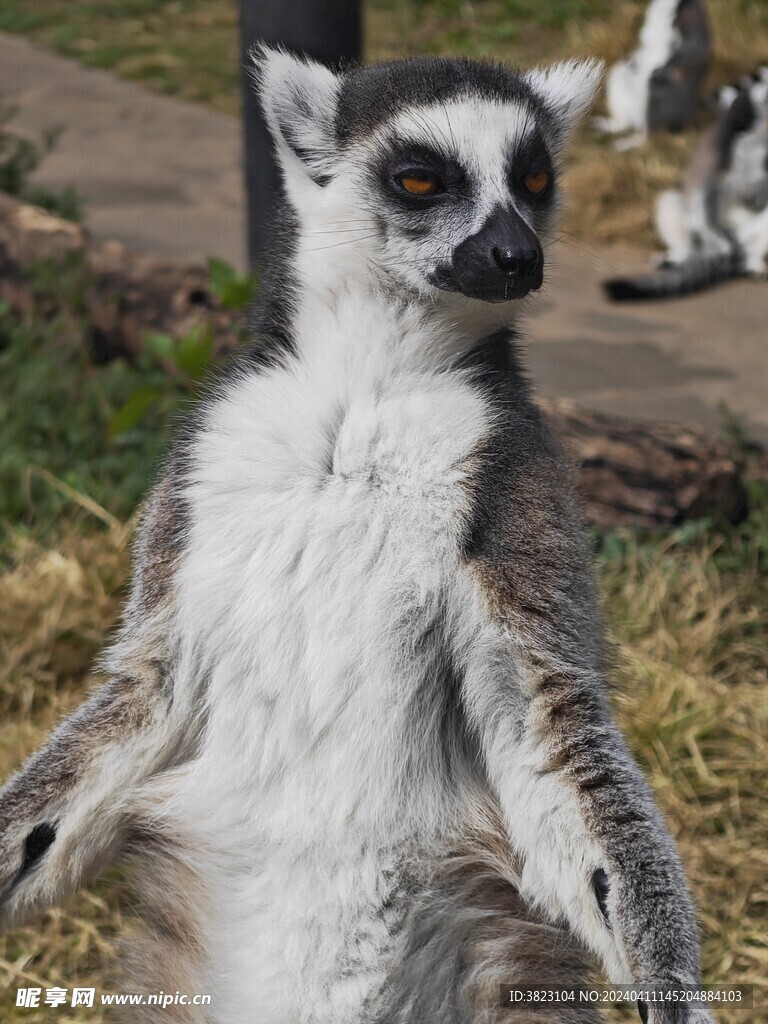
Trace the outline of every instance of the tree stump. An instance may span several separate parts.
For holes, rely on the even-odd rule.
[[[579,467],[580,485],[589,522],[603,529],[629,525],[653,528],[669,527],[687,520],[708,517],[733,524],[742,520],[748,512],[743,467],[731,447],[697,426],[628,420],[586,410],[562,399],[541,402]],[[765,465],[765,452],[757,455]]]

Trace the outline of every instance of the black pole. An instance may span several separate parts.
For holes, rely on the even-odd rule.
[[[248,254],[250,266],[257,264],[265,241],[264,233],[272,212],[278,181],[268,135],[248,72],[247,50],[256,42],[281,43],[290,49],[327,63],[359,59],[361,46],[361,0],[239,0],[241,51],[244,70],[243,83],[243,115],[247,209]]]

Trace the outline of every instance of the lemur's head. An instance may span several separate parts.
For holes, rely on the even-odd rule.
[[[571,61],[522,74],[504,66],[461,59],[426,58],[395,61],[338,74],[317,63],[302,60],[280,50],[261,47],[254,51],[256,75],[266,119],[274,138],[288,199],[298,216],[302,251],[372,263],[401,287],[436,298],[449,292],[490,303],[519,298],[542,286],[545,260],[542,244],[552,228],[560,193],[558,160],[573,124],[588,110],[601,77],[599,64]]]

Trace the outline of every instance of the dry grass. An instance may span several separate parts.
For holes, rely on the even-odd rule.
[[[97,533],[84,533],[81,522],[72,520],[56,550],[41,548],[19,535],[11,543],[7,564],[0,578],[0,775],[4,779],[26,755],[39,746],[57,721],[81,702],[84,692],[98,683],[90,668],[118,614],[120,590],[126,577],[128,529],[118,525]],[[113,953],[113,937],[120,928],[122,882],[113,878],[67,901],[65,907],[48,912],[40,923],[0,938],[0,1020],[16,1019],[13,1008],[17,987],[28,985],[63,986],[99,984]],[[69,1011],[49,1008],[16,1011],[18,1018],[36,1024],[45,1020],[101,1022],[100,1010]]]
[[[706,981],[759,986],[755,1005],[766,1006],[768,968],[765,917],[768,906],[768,804],[765,799],[768,746],[767,641],[761,629],[768,601],[756,566],[732,577],[718,572],[705,541],[686,550],[630,543],[603,566],[606,607],[616,645],[615,701],[624,726],[678,838],[701,914]],[[126,577],[128,529],[113,528],[85,536],[80,523],[64,531],[56,552],[19,540],[0,582],[0,771],[5,775],[39,744],[56,719],[71,708],[94,682],[88,666],[118,614],[121,587]],[[124,884],[114,876],[46,915],[41,924],[9,934],[0,946],[0,983],[9,987],[0,997],[1,1020],[94,1022],[101,1021],[100,1011],[82,1011],[82,1018],[57,1011],[13,1010],[15,988],[23,983],[104,985],[124,910]],[[766,1016],[760,1008],[719,1013],[722,1024],[758,1024]]]
[[[706,982],[756,985],[754,1010],[719,1011],[718,1020],[727,1024],[764,1022],[768,1003],[768,800],[768,639],[765,634],[766,594],[748,575],[728,581],[715,569],[706,545],[687,555],[658,552],[649,560],[636,548],[606,575],[606,607],[617,644],[615,702],[623,725],[646,770],[681,848],[703,925],[703,971]]]

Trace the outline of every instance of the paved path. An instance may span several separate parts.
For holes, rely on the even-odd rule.
[[[189,262],[216,254],[241,267],[244,263],[243,196],[240,172],[240,141],[237,121],[198,106],[147,93],[138,87],[39,50],[23,40],[0,34],[0,102],[18,107],[14,126],[31,134],[51,125],[65,124],[65,134],[38,174],[39,180],[54,186],[74,185],[87,202],[87,223],[97,238],[117,238],[134,248]],[[717,429],[722,421],[721,402],[742,416],[751,435],[768,444],[768,284],[737,282],[694,298],[644,306],[615,306],[605,301],[598,288],[601,278],[617,271],[642,268],[647,257],[630,249],[596,250],[574,244],[557,251],[548,289],[537,302],[538,312],[529,325],[529,364],[542,393],[571,398],[591,408],[641,417],[689,420]]]
[[[647,267],[648,255],[631,249],[588,250],[582,254],[570,247],[558,253],[548,292],[542,296],[541,313],[529,322],[529,364],[543,391],[572,399],[597,410],[635,417],[696,422],[716,431],[723,425],[723,405],[743,419],[750,435],[768,445],[768,282],[738,281],[692,297],[659,303],[620,305],[608,302],[600,291],[600,280],[617,272],[631,272]]]
[[[246,261],[242,222],[244,201],[238,121],[200,106],[156,95],[99,70],[83,68],[76,62],[50,54],[19,37],[0,33],[0,106],[18,109],[10,126],[36,137],[46,128],[62,125],[64,130],[54,151],[46,158],[35,179],[51,186],[73,185],[86,202],[86,221],[96,238],[117,238],[132,248],[188,262],[213,254],[240,266]]]

